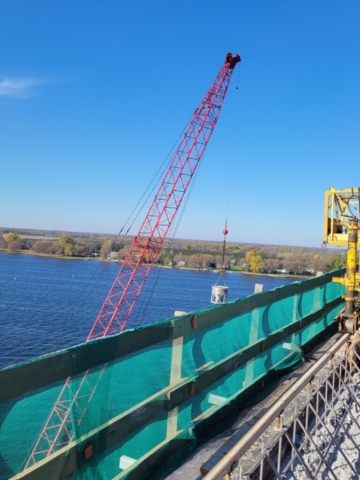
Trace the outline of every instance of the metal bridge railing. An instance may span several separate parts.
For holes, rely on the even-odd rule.
[[[359,478],[360,467],[357,463],[360,455],[359,439],[360,435],[360,357],[354,343],[348,344],[349,335],[345,334],[289,389],[206,476],[204,480],[233,480],[294,479],[303,478],[316,479],[326,472],[328,478],[338,479],[343,478]]]

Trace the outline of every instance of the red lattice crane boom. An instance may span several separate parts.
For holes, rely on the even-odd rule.
[[[192,116],[184,134],[139,231],[134,240],[105,301],[86,340],[118,333],[124,329],[150,271],[156,260],[171,225],[212,134],[218,119],[235,65],[241,61],[240,56],[228,53],[224,63],[212,84]],[[87,373],[85,373],[76,392],[70,394],[71,378],[67,379],[26,464],[26,468],[48,456],[58,449],[71,442],[74,436],[71,417],[76,417],[79,425],[84,414],[84,407],[80,408],[79,400],[90,402],[96,388],[87,381]],[[80,415],[70,415],[71,411],[80,409]]]
[[[136,237],[133,242],[121,268],[89,334],[88,339],[116,333],[123,330],[149,273],[156,260],[165,238],[202,156],[217,122],[230,80],[234,66],[240,61],[240,56],[228,54],[225,62],[210,88],[191,118],[184,135],[174,155],[167,171]]]

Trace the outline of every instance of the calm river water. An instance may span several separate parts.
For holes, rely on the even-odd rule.
[[[119,265],[114,263],[104,264],[97,261],[67,260],[37,257],[28,255],[0,253],[0,368],[68,346],[77,344],[85,340],[91,327],[119,269]],[[212,272],[159,268],[154,268],[151,273],[127,327],[154,322],[172,316],[175,310],[191,311],[208,306],[210,302],[211,286],[217,282],[219,274]],[[292,282],[292,279],[230,273],[225,273],[223,278],[229,289],[229,301],[253,293],[255,283],[262,283],[267,290]]]

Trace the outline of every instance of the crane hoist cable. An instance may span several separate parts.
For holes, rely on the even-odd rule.
[[[220,281],[223,283],[223,287],[227,288],[224,275],[225,267],[226,236],[228,233],[227,224],[228,226],[228,214],[230,197],[232,172],[233,154],[235,138],[235,131],[237,115],[238,94],[239,80],[239,70],[237,70],[236,77],[235,93],[234,112],[232,129],[232,133],[230,145],[229,166],[227,197],[226,203],[225,224],[223,231],[223,239],[221,255],[221,265],[220,269],[219,276],[214,286],[221,288]],[[215,292],[220,291],[220,297],[216,297],[221,300],[219,303],[224,303],[227,298],[227,290],[223,292],[225,294],[224,297],[219,289],[215,289]],[[212,303],[217,303],[214,296],[212,294]]]

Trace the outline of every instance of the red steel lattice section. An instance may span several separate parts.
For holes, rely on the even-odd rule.
[[[87,340],[105,336],[123,331],[150,271],[156,260],[170,227],[208,143],[217,122],[229,84],[234,66],[240,61],[240,56],[227,54],[226,60],[211,86],[195,111],[191,119],[138,233],[135,237],[127,255],[88,336]],[[77,390],[71,391],[71,378],[67,379],[26,464],[25,469],[72,441],[74,437],[74,427],[80,423],[85,414],[87,406],[94,394],[97,386],[90,383],[87,371],[78,382]],[[101,377],[105,367],[100,372]]]
[[[183,138],[180,143],[138,233],[133,242],[122,266],[89,334],[88,339],[116,333],[123,330],[127,322],[142,288],[162,246],[164,240],[207,145],[218,119],[230,80],[232,71],[231,62],[227,62],[223,66],[212,85],[195,111],[189,123]]]

